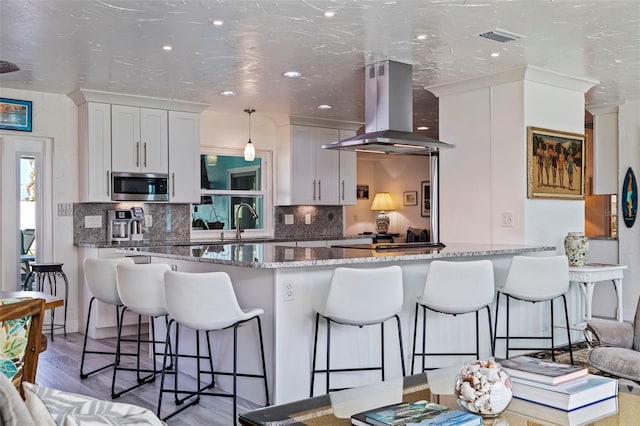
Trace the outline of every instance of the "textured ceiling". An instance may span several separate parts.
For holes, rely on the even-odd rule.
[[[289,114],[364,122],[364,65],[388,58],[413,64],[414,106],[414,125],[430,125],[432,134],[437,131],[437,100],[422,87],[486,75],[530,64],[557,72],[601,81],[586,94],[587,106],[620,104],[627,100],[640,99],[640,0],[547,1],[537,0],[508,1],[438,0],[425,1],[299,0],[210,1],[22,0],[0,0],[0,59],[16,63],[22,70],[0,75],[0,86],[66,94],[81,88],[207,103],[211,109],[241,113],[248,105],[265,114]],[[518,40],[503,44],[480,38],[477,34],[498,28],[525,36]],[[305,74],[301,79],[287,79],[281,75],[292,68]],[[238,97],[220,97],[221,90],[236,90]],[[317,110],[317,105],[324,103],[334,105],[332,110]],[[330,9],[337,13],[326,19],[324,12]],[[161,48],[167,43],[174,48],[168,52]],[[220,27],[212,24],[217,19],[224,21]],[[489,55],[495,51],[501,54],[496,59]]]

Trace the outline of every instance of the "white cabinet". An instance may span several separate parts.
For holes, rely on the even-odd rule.
[[[200,125],[199,114],[186,112],[169,111],[169,157],[170,201],[184,203],[199,203],[200,197],[199,189],[200,167],[200,144],[199,131]]]
[[[339,192],[340,190],[339,204],[344,205],[355,205],[357,201],[357,154],[353,151],[339,151],[339,173],[340,183]],[[339,141],[356,135],[356,131],[352,130],[344,130],[342,128],[339,132]]]
[[[168,134],[167,111],[163,110],[119,105],[112,105],[112,170],[119,172],[168,173]]]
[[[355,172],[356,168],[354,152],[343,158],[345,173],[344,180],[341,175],[341,155],[339,151],[323,149],[321,145],[340,140],[340,131],[336,129],[298,125],[278,127],[277,146],[278,159],[277,176],[278,184],[277,203],[281,205],[326,205],[355,204]],[[353,201],[349,200],[349,191],[354,194]]]
[[[111,168],[111,105],[102,103],[86,102],[78,106],[79,122],[79,192],[80,202],[111,202],[111,184],[110,180]]]

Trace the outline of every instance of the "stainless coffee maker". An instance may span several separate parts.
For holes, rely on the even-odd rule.
[[[128,209],[108,210],[108,241],[117,243],[132,241],[141,241],[143,238],[144,213],[142,208],[138,207]]]

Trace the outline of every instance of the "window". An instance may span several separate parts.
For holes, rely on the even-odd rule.
[[[222,232],[226,238],[235,238],[236,216],[240,228],[244,230],[244,236],[267,236],[271,234],[271,222],[272,200],[266,195],[270,192],[271,170],[270,152],[257,152],[255,160],[245,161],[241,152],[233,152],[218,150],[207,150],[200,155],[201,181],[201,203],[192,205],[192,239],[219,239]],[[257,218],[253,215],[251,209],[257,213]]]

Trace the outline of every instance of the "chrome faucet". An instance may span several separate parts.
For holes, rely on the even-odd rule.
[[[236,239],[239,240],[241,239],[241,234],[240,225],[238,219],[239,213],[243,206],[249,209],[251,215],[252,215],[253,219],[258,219],[258,215],[252,206],[246,203],[241,203],[236,207],[234,216],[234,220],[236,228]]]

